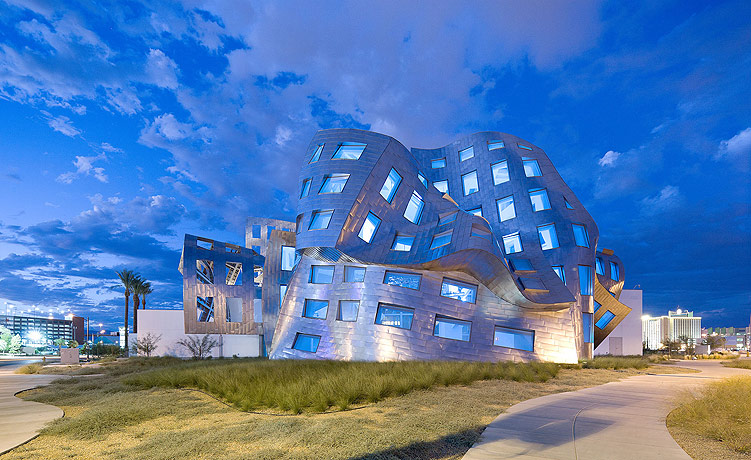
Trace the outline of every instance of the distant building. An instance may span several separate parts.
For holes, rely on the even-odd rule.
[[[70,315],[63,319],[59,319],[44,317],[13,315],[0,315],[0,325],[4,326],[10,330],[13,335],[20,335],[23,346],[35,346],[39,347],[53,345],[54,341],[58,339],[63,339],[67,341],[75,340],[79,343],[83,343],[85,339],[84,318]]]
[[[696,343],[702,338],[701,317],[693,316],[693,311],[685,311],[679,308],[675,311],[669,311],[667,316],[654,317],[646,316],[642,316],[642,339],[647,349],[656,350],[663,348],[664,343],[668,340],[675,341],[684,336]]]
[[[613,355],[617,356],[636,355],[642,355],[643,351],[642,316],[642,290],[628,290],[624,289],[621,294],[619,301],[628,307],[632,309],[631,313],[624,319],[594,351],[594,355]]]
[[[702,338],[713,335],[717,335],[725,338],[725,344],[723,348],[728,349],[747,350],[751,349],[751,327],[728,327],[702,328]]]

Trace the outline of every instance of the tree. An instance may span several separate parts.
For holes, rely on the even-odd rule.
[[[220,344],[216,339],[211,338],[207,333],[200,339],[197,337],[191,336],[187,336],[187,338],[179,340],[176,343],[187,349],[194,359],[202,359],[209,356],[212,350]]]
[[[673,354],[674,350],[676,352],[680,350],[681,344],[680,340],[674,340],[666,339],[663,343],[663,347],[667,349],[668,354],[671,359]]]
[[[724,348],[726,341],[725,337],[717,334],[707,335],[707,337],[705,340],[706,344],[710,346],[710,351],[714,351],[716,349]]]
[[[129,304],[129,299],[138,278],[139,277],[130,270],[124,269],[119,272],[116,272],[124,288],[125,301],[124,320],[124,326],[125,328],[124,333],[125,351],[127,357],[128,349],[128,336]]]
[[[59,339],[55,339],[53,342],[54,345],[60,348],[66,347],[67,345],[67,341],[63,338],[57,338]]]
[[[134,347],[135,352],[139,354],[145,354],[148,358],[157,349],[158,343],[161,339],[162,335],[155,335],[148,333],[142,338],[138,338],[136,343]]]
[[[134,296],[133,297],[134,308],[133,313],[133,326],[134,333],[137,332],[137,311],[139,308],[139,303],[142,303],[142,309],[145,309],[145,295],[153,292],[151,289],[151,284],[139,276],[137,276],[133,289]],[[139,302],[140,299],[143,302]]]
[[[16,353],[20,352],[21,346],[21,337],[15,333],[15,335],[7,328],[3,326],[0,326],[0,352],[9,353]]]
[[[68,348],[78,348],[79,344],[76,340],[71,340],[66,344],[68,344]]]
[[[153,293],[152,287],[150,282],[147,281],[142,284],[141,289],[142,287],[141,295],[142,305],[142,309],[146,309],[146,295]]]

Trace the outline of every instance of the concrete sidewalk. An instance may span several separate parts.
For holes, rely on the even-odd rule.
[[[0,376],[0,421],[0,455],[34,438],[47,423],[64,415],[63,411],[57,407],[36,402],[22,400],[14,396],[17,392],[47,384],[62,377],[58,375],[28,375],[14,374],[10,371],[1,371]]]
[[[669,435],[665,421],[668,414],[674,407],[674,397],[681,389],[692,388],[717,379],[740,375],[751,375],[751,371],[724,367],[718,361],[683,361],[677,365],[701,370],[699,374],[642,375],[577,391],[550,395],[522,402],[509,408],[488,426],[477,443],[464,455],[463,460],[507,459],[512,458],[534,459],[575,460],[591,459],[692,460]]]

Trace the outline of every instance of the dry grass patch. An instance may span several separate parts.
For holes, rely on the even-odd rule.
[[[742,360],[738,360],[725,362],[724,361],[723,366],[728,367],[746,369],[751,370],[751,360],[747,360],[747,359]]]

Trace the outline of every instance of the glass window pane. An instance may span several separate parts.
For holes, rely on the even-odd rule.
[[[612,262],[610,262],[610,274],[611,280],[615,281],[619,281],[620,276],[619,273],[619,267],[616,263]]]
[[[350,159],[355,160],[359,159],[361,155],[366,147],[366,144],[351,142],[345,142],[340,144],[332,159]]]
[[[287,285],[283,284],[281,284],[280,287],[280,308],[282,304],[287,291]]]
[[[535,189],[529,191],[529,194],[532,206],[534,212],[550,209],[550,204],[547,193],[546,189]]]
[[[410,251],[414,241],[415,237],[411,236],[401,235],[397,234],[393,243],[391,249],[398,251]]]
[[[316,149],[309,163],[317,162],[320,158],[322,151],[324,147],[324,144],[319,144]]]
[[[443,246],[448,245],[451,241],[453,231],[449,231],[434,236],[430,248],[431,250]]]
[[[572,205],[564,198],[564,202],[567,209],[574,209]]]
[[[345,282],[363,282],[365,274],[366,268],[364,267],[349,266],[345,266],[344,279]]]
[[[389,271],[385,271],[384,284],[386,284],[418,290],[420,289],[421,275],[417,274]]]
[[[324,300],[319,300],[307,299],[305,300],[303,316],[308,318],[321,319],[325,319],[327,314],[328,301]]]
[[[271,232],[277,228],[274,226],[267,226],[267,240],[270,240]]]
[[[435,159],[431,161],[431,167],[434,169],[444,168],[446,165],[446,160],[445,158],[441,158],[439,159]]]
[[[504,249],[506,254],[510,254],[522,252],[522,247],[519,232],[503,236]]]
[[[572,224],[575,240],[577,246],[585,247],[589,247],[589,240],[587,231],[585,226],[580,224]]]
[[[417,224],[419,222],[424,205],[422,197],[415,191],[412,195],[409,201],[404,213],[404,217],[411,222]]]
[[[460,161],[464,161],[474,157],[474,153],[473,146],[471,146],[467,148],[460,151],[459,150],[459,155]]]
[[[441,296],[451,298],[462,301],[462,302],[475,303],[477,290],[478,286],[459,281],[445,278],[442,283],[441,292]]]
[[[405,329],[411,329],[414,310],[409,308],[399,307],[391,305],[379,304],[375,322],[377,324]]]
[[[594,302],[594,312],[596,313],[602,305],[599,302],[595,301]]]
[[[538,227],[538,233],[540,241],[541,246],[543,250],[558,248],[559,244],[554,224],[549,224],[542,226]]]
[[[495,326],[494,335],[494,345],[503,347],[523,350],[528,351],[533,351],[534,347],[534,331],[528,330],[515,329],[499,326]]]
[[[525,145],[519,144],[517,144],[520,149],[522,149],[531,151],[533,149],[530,147]]]
[[[490,140],[492,141],[488,141],[488,150],[492,151],[493,150],[504,148],[504,142],[501,140]]]
[[[444,225],[455,221],[458,214],[458,212],[453,212],[451,213],[438,218],[440,219],[439,220],[438,225]]]
[[[261,238],[261,226],[259,225],[252,225],[252,238]]]
[[[320,340],[320,336],[305,334],[297,333],[293,344],[292,348],[297,350],[315,353],[319,345]]]
[[[373,214],[369,212],[369,213],[364,222],[358,235],[364,242],[370,243],[372,240],[381,222],[381,220]]]
[[[600,318],[595,324],[597,328],[602,329],[606,328],[609,323],[615,318],[614,314],[608,310],[600,317]]]
[[[563,266],[554,266],[552,267],[554,271],[565,285],[565,274]]]
[[[503,159],[503,161],[496,163],[491,166],[494,184],[495,185],[507,182],[510,178],[509,174],[507,161]]]
[[[602,260],[600,257],[596,257],[596,261],[595,259],[596,265],[595,270],[597,275],[603,275],[604,277],[604,271],[603,267]]]
[[[524,159],[523,162],[526,177],[542,176],[542,174],[539,166],[537,160],[531,159]]]
[[[441,181],[437,181],[433,183],[434,187],[439,191],[443,193],[448,193],[448,182],[447,180],[443,180]]]
[[[593,289],[592,271],[590,266],[579,265],[579,271],[580,293],[582,295],[592,295]]]
[[[420,173],[418,173],[418,178],[421,183],[427,188],[428,186],[428,182],[426,178]]]
[[[327,210],[325,211],[315,211],[312,216],[310,225],[309,226],[309,230],[327,229],[334,211],[332,210]]]
[[[434,329],[434,336],[468,342],[470,340],[471,322],[436,315]]]
[[[390,203],[393,198],[402,179],[395,169],[392,168],[381,189],[380,194],[386,201]]]
[[[242,305],[242,299],[235,297],[227,297],[225,300],[225,304],[226,322],[242,322],[243,318]]]
[[[340,321],[353,322],[357,320],[358,313],[359,307],[359,301],[346,300],[342,300],[339,304],[339,311],[337,319]]]
[[[349,174],[333,174],[325,176],[324,181],[319,193],[321,194],[330,193],[341,193],[343,190],[349,177]]]
[[[582,313],[583,335],[585,343],[594,343],[594,329],[592,326],[593,318],[593,314],[589,313]]]
[[[296,257],[295,247],[286,246],[282,246],[281,251],[282,249],[281,260],[282,270],[289,271],[293,270],[297,262]]]
[[[516,217],[515,210],[513,195],[511,195],[501,199],[497,200],[497,205],[499,216],[500,221],[502,222]]]
[[[311,273],[310,282],[314,284],[330,284],[333,282],[334,270],[334,266],[330,265],[312,265],[311,268]]]
[[[308,178],[303,181],[300,197],[301,198],[307,197],[309,193],[311,186],[312,179]],[[260,238],[260,233],[259,236]]]
[[[479,191],[478,181],[477,176],[477,171],[473,171],[462,176],[463,190],[465,196]]]
[[[466,212],[479,217],[483,217],[482,211],[482,207],[476,207],[478,208],[471,209]]]

